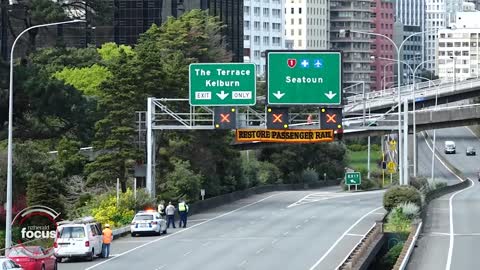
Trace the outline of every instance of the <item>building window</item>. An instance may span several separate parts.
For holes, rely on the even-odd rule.
[[[291,14],[294,14],[294,8],[292,6],[291,10]]]
[[[301,47],[302,45],[302,40],[300,40],[302,39],[298,40],[298,46]]]
[[[269,37],[268,36],[264,36],[266,37],[263,37],[263,45],[269,45],[270,43]]]
[[[270,26],[268,22],[264,22],[263,25],[263,30],[268,31],[270,30]]]
[[[255,21],[254,24],[254,30],[258,30],[256,31],[260,30],[260,22],[259,21]]]
[[[273,30],[278,32],[281,31],[281,24],[279,23],[272,23],[272,28]]]
[[[261,55],[259,50],[254,50],[254,58],[258,58],[256,59],[260,58],[260,54]]]
[[[302,8],[300,6],[299,10],[299,14],[302,14]]]
[[[256,16],[260,16],[260,7],[254,7],[254,15]]]
[[[298,35],[301,36],[302,34],[302,29],[298,29]]]
[[[280,14],[281,10],[279,9],[272,9],[272,16],[276,18],[280,18],[281,16]]]
[[[273,45],[280,45],[281,39],[280,37],[272,37],[272,41]]]
[[[264,8],[263,11],[263,16],[268,17],[269,17],[269,13],[270,13],[268,8]]]
[[[246,30],[250,30],[250,21],[244,21],[244,26]]]
[[[302,18],[299,18],[298,20],[298,24],[301,25],[302,25]]]
[[[256,45],[260,45],[260,36],[254,36],[254,44]]]
[[[248,6],[244,6],[244,14],[245,16],[249,16],[250,14],[250,7]]]
[[[250,40],[250,36],[248,35],[244,35],[244,40],[246,41]]]

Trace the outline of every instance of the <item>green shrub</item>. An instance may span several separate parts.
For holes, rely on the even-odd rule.
[[[173,160],[174,170],[170,172],[165,175],[165,179],[167,184],[167,189],[173,190],[177,198],[182,197],[191,202],[196,200],[199,196],[199,192],[203,176],[200,174],[195,173],[192,169],[189,161],[177,160]]]
[[[415,204],[410,202],[407,202],[400,204],[398,207],[402,209],[402,213],[411,220],[412,220],[419,217],[420,213],[420,207]]]
[[[397,260],[400,255],[401,251],[403,250],[404,242],[399,242],[394,246],[386,253],[382,259],[382,269],[392,269],[395,264]]]
[[[380,145],[376,144],[371,144],[371,151],[381,151],[381,149]]]
[[[403,209],[400,207],[396,207],[391,211],[387,217],[387,222],[384,227],[384,230],[387,232],[406,233],[410,232],[412,220],[404,212],[403,214]]]
[[[312,168],[306,168],[302,173],[302,179],[304,183],[313,183],[318,182],[319,178],[319,174]]]
[[[423,192],[424,191],[429,189],[429,183],[427,179],[428,178],[422,177],[411,177],[410,184],[410,185],[414,187],[418,190]]]
[[[350,144],[352,145],[348,145],[347,148],[351,151],[356,152],[363,151],[367,149],[367,146],[366,145],[356,144]]]
[[[258,181],[262,184],[275,184],[280,183],[282,182],[280,178],[282,174],[280,170],[275,164],[268,162],[264,161],[266,162],[260,162],[260,165],[258,169]]]
[[[418,206],[422,206],[422,199],[419,191],[413,187],[409,186],[394,186],[385,192],[384,196],[383,201],[384,208],[388,211],[392,210],[394,208],[402,203],[407,202],[412,202]]]

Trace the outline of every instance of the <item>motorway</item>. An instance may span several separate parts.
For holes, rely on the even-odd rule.
[[[382,206],[383,191],[349,193],[341,192],[338,186],[313,190],[274,192],[257,195],[190,217],[191,221],[186,229],[169,229],[167,236],[139,237],[124,237],[112,243],[112,257],[108,259],[96,259],[92,262],[69,261],[59,264],[59,270],[94,269],[102,270],[113,269],[118,270],[131,268],[158,270],[174,269],[178,270],[197,269],[222,270],[229,269],[334,269],[342,262],[352,249],[377,220],[382,219],[385,212]]]
[[[437,130],[437,136],[438,148],[442,151],[445,140],[452,140],[456,142],[457,153],[453,155],[445,155],[443,151],[439,152],[446,158],[467,177],[473,179],[474,185],[466,189],[443,196],[431,202],[427,210],[427,218],[424,225],[424,231],[421,235],[407,269],[422,269],[430,270],[449,269],[462,270],[478,269],[477,248],[480,238],[480,186],[477,181],[477,173],[480,167],[480,156],[465,156],[465,150],[467,146],[474,146],[477,150],[480,149],[480,140],[468,129],[463,127],[442,130]]]

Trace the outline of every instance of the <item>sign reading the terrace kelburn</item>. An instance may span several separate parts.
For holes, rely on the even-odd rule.
[[[328,142],[332,142],[334,139],[334,134],[333,130],[270,130],[243,129],[236,129],[236,142],[252,142],[256,141],[261,142],[286,143],[309,143]]]

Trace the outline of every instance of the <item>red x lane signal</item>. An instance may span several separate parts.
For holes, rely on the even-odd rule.
[[[273,123],[279,122],[277,123],[283,123],[282,118],[283,114],[273,114]]]
[[[332,114],[326,113],[327,120],[326,123],[330,123],[335,124],[337,123],[336,118],[336,114]]]
[[[219,122],[224,123],[230,123],[230,113],[225,113],[227,114],[220,114],[221,118],[221,121]]]

